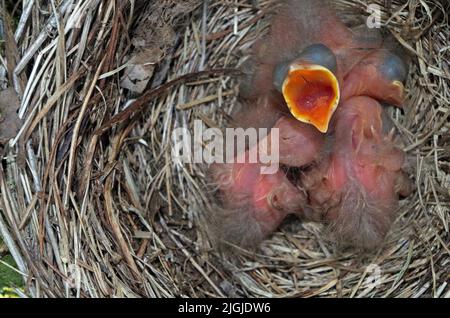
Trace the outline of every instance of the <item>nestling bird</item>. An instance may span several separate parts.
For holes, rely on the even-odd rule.
[[[350,29],[341,22],[326,1],[306,0],[287,0],[272,20],[270,34],[255,44],[252,56],[244,67],[246,77],[241,84],[240,97],[241,107],[234,115],[234,126],[261,128],[279,128],[279,163],[285,168],[272,175],[260,175],[260,163],[217,164],[210,168],[211,179],[217,186],[218,206],[210,213],[215,233],[223,240],[246,246],[253,246],[276,229],[287,214],[295,214],[307,221],[323,222],[337,243],[369,249],[380,244],[391,225],[399,197],[408,195],[411,190],[410,181],[402,169],[405,159],[403,151],[395,145],[395,138],[383,124],[383,111],[380,101],[401,107],[404,100],[404,83],[408,70],[404,57],[393,42],[380,33],[361,27]],[[286,175],[291,168],[295,168],[298,173]]]
[[[358,83],[365,83],[373,65],[378,66],[382,54],[388,50],[396,50],[397,46],[395,42],[383,37],[377,29],[369,29],[362,25],[350,30],[342,23],[325,0],[287,0],[273,18],[269,35],[254,43],[253,53],[242,69],[248,75],[241,85],[240,95],[243,106],[241,112],[236,114],[235,120],[242,126],[272,127],[278,118],[290,110],[286,107],[286,101],[294,116],[304,122],[309,122],[322,131],[326,131],[331,116],[340,98],[338,89],[356,64],[361,71],[357,78]],[[396,90],[402,97],[403,91],[399,85],[406,75],[406,67],[396,66],[398,59],[388,59],[382,68],[378,68],[380,75],[391,82],[383,84]],[[312,108],[323,109],[323,118],[310,118]],[[323,93],[316,97],[310,89],[321,87],[329,95],[324,98]],[[246,119],[253,116],[258,113],[258,119],[249,124]],[[341,89],[341,95],[345,98],[350,95]],[[298,89],[288,89],[294,81]],[[310,102],[308,103],[294,103],[297,99]],[[285,73],[289,73],[287,81],[283,82]],[[395,57],[396,51],[386,54]],[[372,56],[371,60],[364,61],[365,57]],[[286,90],[281,94],[283,83]]]
[[[273,174],[261,174],[261,163],[251,163],[246,159],[243,163],[215,164],[211,166],[209,171],[211,180],[217,187],[218,195],[217,199],[219,204],[215,206],[211,212],[210,225],[216,238],[239,245],[250,247],[254,246],[276,229],[288,214],[301,214],[307,201],[305,193],[299,190],[287,177],[283,171],[279,170]],[[280,133],[279,155],[280,163],[295,166],[304,166],[316,159],[321,150],[323,138],[317,130],[310,126],[300,124],[294,119],[283,117],[278,120],[274,128],[278,128]],[[271,138],[268,136],[259,143],[267,143],[270,152],[271,146],[270,142]],[[248,159],[248,153],[260,145],[256,144],[252,148],[245,152],[244,157]]]
[[[332,232],[332,237],[342,243],[367,248],[375,247],[381,242],[391,225],[398,202],[399,196],[408,196],[411,190],[411,183],[402,169],[406,157],[402,150],[395,146],[392,135],[383,132],[382,113],[383,109],[376,100],[366,96],[357,96],[349,99],[343,103],[337,111],[333,124],[333,134],[334,142],[330,154],[319,161],[312,167],[304,172],[300,179],[301,187],[307,190],[309,200],[304,212],[304,219],[322,222],[328,225],[328,230]]]

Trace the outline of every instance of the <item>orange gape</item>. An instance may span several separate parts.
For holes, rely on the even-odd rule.
[[[321,70],[296,70],[288,73],[283,89],[283,93],[291,113],[295,118],[303,122],[310,123],[320,131],[325,133],[328,129],[328,125],[332,115],[338,103],[339,95],[337,85],[330,81],[328,73]]]

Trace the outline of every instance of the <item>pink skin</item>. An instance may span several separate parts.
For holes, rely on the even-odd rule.
[[[281,117],[273,128],[279,128],[279,162],[284,165],[292,167],[301,167],[309,164],[317,159],[324,145],[324,135],[315,128],[313,126],[302,123],[295,119],[288,117]]]
[[[213,235],[220,243],[230,243],[246,247],[252,247],[256,245],[274,231],[288,214],[300,211],[305,202],[305,198],[289,181],[281,171],[274,174],[266,175],[260,174],[261,164],[237,163],[235,164],[217,164],[211,167],[212,180],[218,187],[218,199],[219,205],[214,207],[211,212],[209,222],[214,226],[210,227]]]
[[[212,167],[213,181],[218,185],[223,212],[219,217],[222,239],[246,246],[255,245],[274,231],[288,214],[297,214],[305,220],[325,222],[330,225],[330,230],[340,243],[350,242],[354,245],[365,248],[370,248],[378,245],[389,228],[392,221],[399,194],[408,195],[411,186],[401,169],[404,161],[404,153],[396,147],[390,137],[383,134],[381,115],[382,109],[377,101],[369,97],[352,97],[339,107],[333,120],[330,134],[325,137],[309,126],[285,117],[279,119],[275,126],[280,131],[280,163],[292,167],[304,168],[298,182],[303,191],[293,185],[282,170],[270,175],[264,175],[260,173],[262,165],[258,163],[219,164]],[[333,146],[330,153],[324,149],[327,142]]]
[[[298,191],[286,178],[284,174],[280,171],[278,173],[265,175],[260,173],[261,164],[237,163],[233,164],[218,165],[213,168],[217,183],[223,193],[222,200],[225,207],[232,208],[237,208],[241,206],[245,206],[249,209],[244,213],[249,213],[249,218],[255,222],[259,223],[267,234],[275,230],[287,214],[294,212],[302,206],[298,202]]]
[[[290,182],[281,168],[275,174],[261,174],[262,163],[235,163],[233,164],[216,164],[211,167],[210,171],[213,181],[218,187],[219,199],[222,213],[215,213],[214,223],[219,224],[218,235],[221,239],[245,246],[250,246],[254,245],[274,231],[288,214],[302,214],[302,207],[307,203],[305,195]],[[310,125],[298,125],[298,121],[282,117],[274,127],[279,128],[280,136],[280,163],[301,166],[305,165],[316,159],[323,142],[323,136]],[[247,151],[244,159],[249,159]],[[267,140],[271,140],[270,135]]]
[[[317,221],[321,220],[331,225],[331,230],[336,237],[343,242],[365,248],[370,248],[379,244],[384,237],[389,228],[393,218],[399,195],[408,195],[411,189],[411,184],[401,169],[405,159],[404,153],[396,147],[389,136],[383,135],[381,116],[382,109],[377,101],[369,97],[362,96],[351,98],[341,105],[336,114],[334,122],[334,134],[335,142],[331,154],[322,160],[314,167],[306,172],[302,178],[302,183],[308,194],[311,210],[307,212],[307,217]]]
[[[342,23],[332,10],[319,0],[287,0],[272,20],[270,34],[255,43],[252,56],[243,67],[243,71],[248,74],[241,84],[240,95],[243,107],[234,117],[237,127],[272,127],[280,117],[290,115],[282,96],[275,88],[273,84],[273,74],[276,64],[295,59],[304,48],[312,44],[321,43],[330,48],[336,56],[338,65],[335,74],[341,87],[344,83],[344,79],[352,69],[356,65],[374,50],[383,47],[383,42],[377,31],[366,29],[351,30]]]
[[[337,112],[334,122],[334,135],[335,141],[331,155],[320,162],[317,166],[306,173],[304,179],[305,187],[310,189],[312,201],[322,205],[325,197],[331,197],[336,193],[344,192],[348,183],[356,183],[359,190],[364,191],[370,199],[382,201],[382,205],[389,205],[397,200],[397,194],[395,188],[395,175],[399,173],[404,162],[404,153],[394,146],[393,142],[386,136],[382,136],[381,107],[377,101],[368,97],[353,97],[343,104]],[[332,219],[336,215],[332,213],[328,218]]]
[[[345,78],[345,84],[343,87],[341,94],[341,100],[344,101],[353,96],[361,96],[363,95],[372,97],[378,100],[386,102],[396,106],[401,107],[404,100],[404,88],[393,84],[393,80],[389,80],[382,71],[387,67],[382,65],[389,59],[392,59],[392,55],[387,50],[376,50],[355,66]],[[400,79],[404,76],[397,71],[397,74]]]

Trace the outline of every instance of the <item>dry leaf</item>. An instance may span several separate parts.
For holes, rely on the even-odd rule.
[[[121,87],[125,88],[137,94],[142,94],[152,77],[156,67],[164,58],[168,56],[177,38],[176,31],[178,20],[193,11],[201,2],[197,0],[176,1],[170,0],[166,0],[161,2],[138,2],[138,5],[143,7],[143,13],[132,35],[132,42],[134,50],[129,60],[121,81]]]
[[[140,94],[144,91],[153,74],[155,68],[155,64],[160,62],[163,57],[163,52],[160,48],[151,47],[142,50],[134,55],[128,63],[130,65],[126,67],[121,83],[121,86],[135,93]]]

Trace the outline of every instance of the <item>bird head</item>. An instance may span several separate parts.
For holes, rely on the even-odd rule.
[[[305,48],[294,60],[278,64],[275,68],[274,75],[274,85],[282,94],[293,117],[302,122],[310,124],[323,133],[327,132],[330,120],[340,100],[339,84],[336,76],[337,62],[334,53],[326,46],[322,44],[314,44]]]

